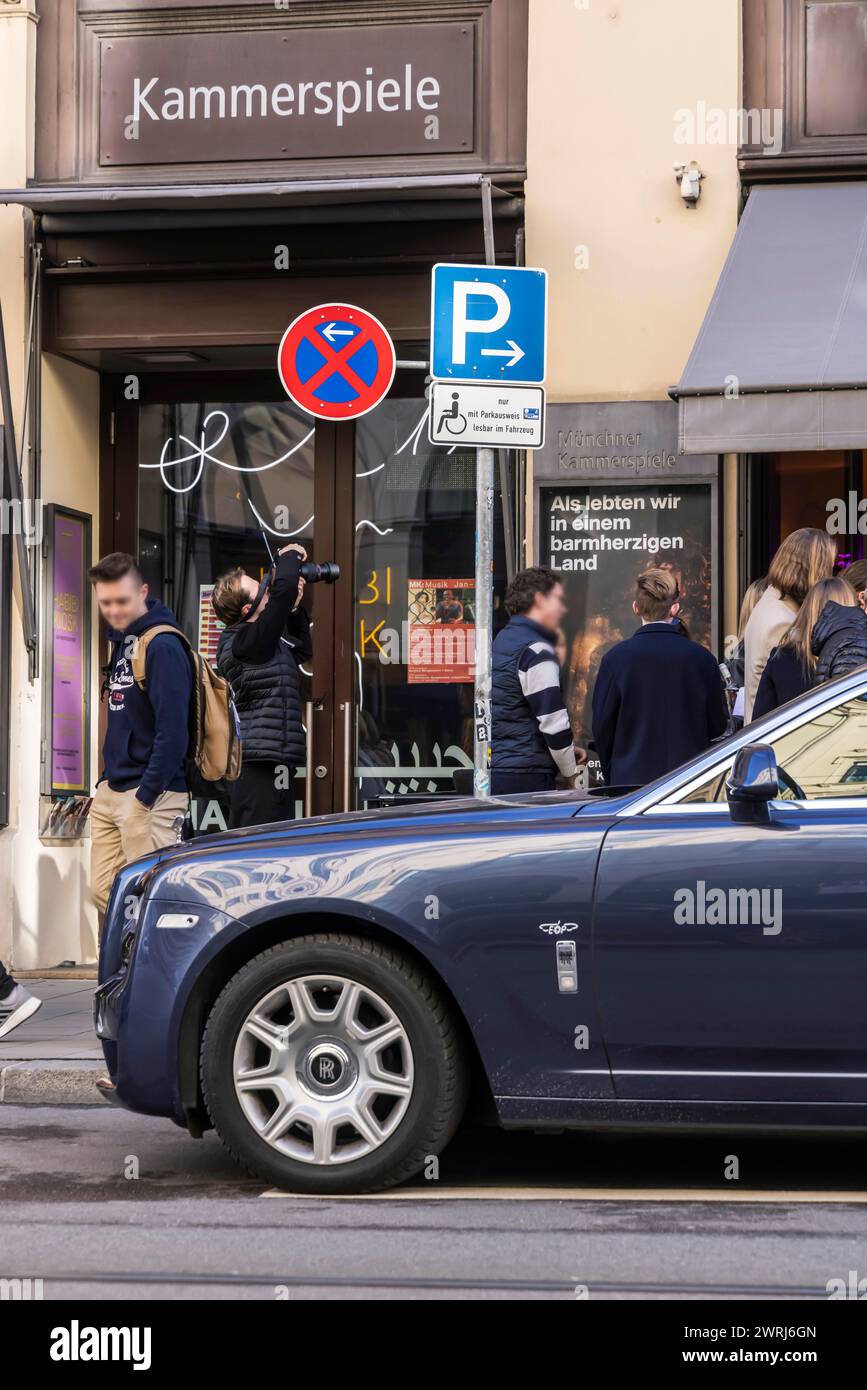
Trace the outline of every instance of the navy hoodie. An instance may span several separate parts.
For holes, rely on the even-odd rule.
[[[104,778],[114,792],[137,788],[137,800],[150,807],[164,791],[186,792],[185,762],[189,743],[189,721],[192,690],[192,665],[184,642],[167,633],[154,638],[147,649],[144,691],[135,684],[125,640],[160,624],[180,628],[173,613],[158,600],[147,599],[147,613],[122,630],[108,629],[112,650],[108,681],[108,709],[107,730],[103,748]]]

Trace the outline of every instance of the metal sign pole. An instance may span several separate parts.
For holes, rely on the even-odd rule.
[[[493,634],[493,470],[496,461],[494,449],[476,449],[475,454],[475,751],[472,791],[482,798],[490,795],[490,668],[492,661],[490,650]],[[493,238],[493,208],[489,177],[482,180],[482,226],[485,236],[485,260],[487,265],[496,265],[496,244]]]
[[[491,182],[486,176],[480,180],[486,264],[435,263],[431,286],[431,386],[427,435],[433,445],[476,447],[475,607],[474,792],[479,799],[491,796],[493,581],[496,448],[543,448],[544,441],[547,338],[547,273],[543,270],[497,264]]]
[[[493,529],[495,450],[481,447],[477,451],[476,488],[476,564],[475,595],[476,599],[474,723],[475,731],[474,766],[474,794],[478,798],[490,797],[491,686],[493,597]]]
[[[475,733],[474,756],[474,793],[477,798],[488,798],[491,792],[491,723],[492,661],[494,484],[495,450],[479,447],[476,452],[476,562],[475,593],[476,601],[474,721]],[[487,265],[496,265],[491,182],[489,178],[482,178],[481,187],[485,257]]]

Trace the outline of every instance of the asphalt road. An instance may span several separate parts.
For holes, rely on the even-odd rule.
[[[7,1107],[0,1110],[0,1278],[43,1278],[45,1299],[292,1299],[379,1298],[574,1299],[581,1284],[590,1298],[825,1298],[827,1280],[867,1270],[867,1141],[861,1139],[593,1136],[548,1137],[480,1131],[461,1137],[442,1158],[439,1180],[372,1198],[315,1199],[277,1194],[240,1174],[212,1134],[196,1142],[172,1125],[110,1108]],[[736,1183],[722,1177],[728,1155],[738,1156],[741,1176]]]

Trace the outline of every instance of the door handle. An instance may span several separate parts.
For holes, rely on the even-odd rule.
[[[313,723],[315,714],[322,711],[325,707],[324,699],[320,697],[306,703],[305,708],[306,738],[306,775],[304,805],[304,814],[308,819],[313,813],[313,777],[324,779],[328,774],[328,769],[323,766],[314,766],[313,760],[314,754],[314,742]]]
[[[351,809],[352,761],[352,739],[353,723],[352,719],[353,707],[351,702],[346,702],[341,707],[344,716],[343,745],[343,811],[348,813]]]
[[[310,818],[312,814],[313,783],[312,779],[313,769],[313,725],[314,701],[307,701],[305,708],[306,738],[306,769],[304,803],[304,812],[305,818]]]

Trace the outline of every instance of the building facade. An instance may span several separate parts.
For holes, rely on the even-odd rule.
[[[527,542],[531,555],[560,567],[572,601],[568,629],[570,706],[577,734],[586,739],[594,674],[605,648],[631,629],[630,603],[637,569],[650,560],[678,571],[690,631],[721,655],[732,647],[743,589],[764,573],[782,537],[798,527],[832,525],[832,513],[857,518],[838,535],[841,560],[862,558],[856,501],[864,496],[867,264],[865,256],[867,124],[867,4],[815,0],[716,0],[698,7],[686,0],[540,1],[531,5],[526,206],[527,260],[547,266],[553,283],[548,447],[532,461]]]
[[[439,261],[542,265],[550,275],[548,444],[537,456],[501,455],[498,470],[495,602],[521,562],[556,563],[570,591],[570,700],[577,736],[585,737],[594,670],[604,647],[625,629],[634,574],[651,559],[679,568],[693,632],[721,653],[746,582],[762,571],[781,534],[800,524],[825,524],[825,499],[862,488],[857,308],[864,314],[857,230],[867,157],[864,107],[867,5],[760,0],[377,0],[351,5],[338,0],[0,0],[0,287],[22,487],[19,533],[3,527],[0,686],[0,955],[22,969],[95,958],[97,922],[89,900],[87,801],[99,771],[103,637],[83,575],[90,555],[129,549],[197,646],[212,652],[218,635],[208,600],[215,578],[235,563],[258,575],[285,538],[302,540],[315,559],[340,563],[342,580],[310,589],[315,657],[304,673],[308,756],[295,781],[299,815],[452,792],[472,766],[475,465],[473,451],[430,447],[425,426],[431,267]],[[284,329],[308,306],[357,303],[382,320],[396,342],[399,366],[388,400],[355,423],[316,423],[286,399],[275,366]],[[446,648],[425,633],[441,606],[462,617]],[[221,828],[218,803],[199,829]]]

